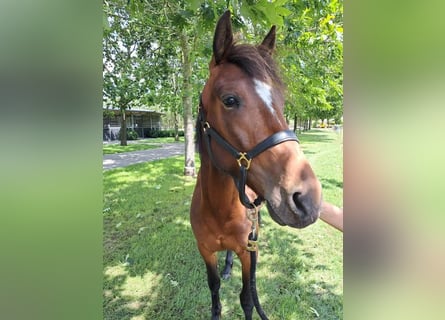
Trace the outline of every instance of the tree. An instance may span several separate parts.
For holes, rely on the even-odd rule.
[[[179,53],[176,48],[175,43],[167,40],[173,35],[159,30],[163,24],[163,17],[152,13],[148,19],[141,3],[137,2],[128,4],[125,0],[110,0],[104,2],[105,21],[103,43],[103,93],[105,106],[119,107],[121,115],[121,145],[126,145],[126,110],[136,107],[149,106],[157,111],[163,111],[170,110],[169,106],[177,102],[174,98],[177,87],[176,83],[172,81],[172,75],[176,74],[179,67]],[[158,4],[156,10],[160,10],[162,4]]]
[[[126,110],[136,103],[144,94],[147,89],[145,85],[145,79],[140,76],[144,74],[146,65],[144,60],[140,58],[137,53],[139,49],[139,45],[147,35],[140,20],[132,18],[124,8],[117,6],[114,3],[104,2],[104,9],[107,14],[107,27],[104,31],[103,46],[103,77],[104,83],[103,87],[104,105],[109,106],[118,107],[121,114],[121,127],[120,131],[121,145],[126,145]]]
[[[177,1],[167,0],[160,2],[140,0],[106,0],[104,4],[106,30],[104,34],[104,99],[123,110],[142,103],[147,102],[173,114],[175,120],[179,114],[183,114],[185,134],[185,149],[184,174],[195,175],[194,154],[194,118],[197,108],[199,94],[207,77],[207,68],[211,53],[213,33],[217,19],[228,7],[232,12],[234,29],[244,29],[243,36],[249,41],[264,36],[273,23],[283,29],[278,34],[278,46],[289,94],[286,109],[286,117],[316,117],[317,110],[342,109],[341,96],[342,66],[341,62],[342,46],[337,34],[341,34],[342,1],[333,0],[316,2],[291,0],[265,1],[236,0],[217,1],[181,0]]]
[[[341,0],[331,0],[327,1],[288,1],[288,8],[295,12],[285,20],[286,31],[283,38],[284,47],[281,51],[282,61],[289,94],[285,112],[288,118],[307,118],[340,117],[343,112],[342,95],[343,41],[343,5]]]

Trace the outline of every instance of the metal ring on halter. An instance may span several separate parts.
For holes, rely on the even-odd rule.
[[[204,132],[208,129],[210,129],[210,124],[206,121],[205,121],[202,126]]]
[[[245,152],[240,152],[239,156],[240,157],[236,159],[238,163],[239,167],[242,167],[243,165],[242,160],[246,161],[246,165],[243,166],[246,168],[246,170],[249,170],[252,159],[247,158],[247,153]]]
[[[257,250],[257,240],[256,242],[257,234],[256,236],[257,230],[257,225],[256,225],[258,220],[259,206],[254,205],[253,203],[254,208],[250,209],[247,209],[246,212],[247,217],[251,222],[252,223],[251,228],[251,232],[253,239],[249,239],[248,242],[247,250],[249,251],[253,251]]]

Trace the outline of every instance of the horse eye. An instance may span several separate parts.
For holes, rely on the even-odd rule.
[[[229,108],[237,107],[239,106],[239,102],[237,98],[233,96],[230,96],[223,98],[223,100],[222,100],[225,106]]]

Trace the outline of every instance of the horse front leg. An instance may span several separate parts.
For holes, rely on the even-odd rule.
[[[202,255],[206,265],[207,271],[207,276],[208,284],[211,294],[212,305],[211,314],[211,320],[219,320],[221,315],[221,306],[219,294],[220,284],[220,278],[217,271],[217,258],[215,253],[204,254],[201,250],[201,255]]]
[[[227,250],[226,255],[225,261],[225,265],[221,275],[223,280],[230,278],[233,264],[233,251]]]
[[[251,264],[250,259],[250,254],[246,249],[240,254],[238,254],[242,265],[242,280],[243,284],[241,293],[240,294],[240,302],[245,315],[245,320],[251,320],[254,306],[251,293],[250,286],[250,268]]]

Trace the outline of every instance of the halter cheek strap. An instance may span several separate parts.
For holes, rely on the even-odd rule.
[[[200,99],[200,103],[198,116],[198,120],[201,124],[201,128],[204,134],[205,143],[210,159],[215,166],[221,169],[217,164],[211,148],[211,140],[212,138],[235,158],[240,168],[240,174],[239,179],[233,177],[237,186],[241,203],[246,207],[250,209],[253,209],[259,206],[264,199],[260,196],[252,202],[250,201],[245,192],[245,188],[247,180],[247,173],[251,165],[251,161],[262,152],[274,146],[287,141],[294,141],[299,142],[298,138],[292,130],[286,130],[280,131],[270,136],[258,144],[248,152],[240,152],[228,142],[206,121],[201,98]]]

